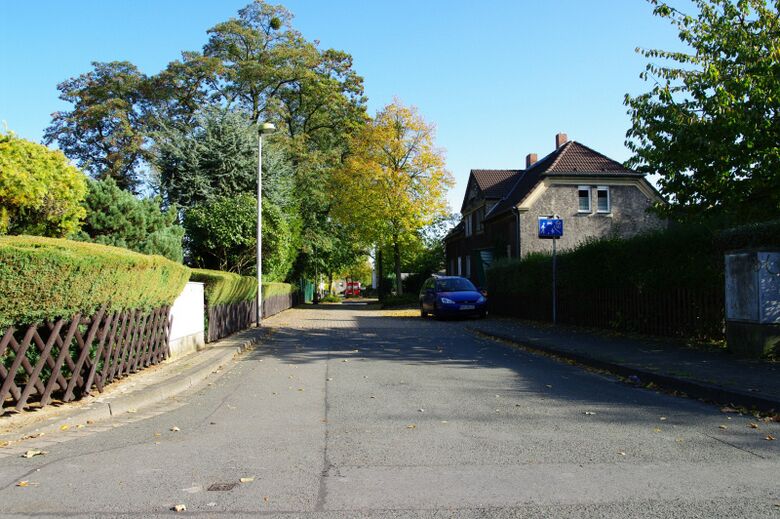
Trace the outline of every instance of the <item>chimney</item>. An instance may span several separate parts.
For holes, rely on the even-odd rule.
[[[567,142],[568,142],[568,138],[566,134],[564,133],[557,133],[555,139],[555,143],[556,149],[560,148],[563,145]]]
[[[526,156],[526,169],[531,167],[531,166],[537,162],[538,158],[537,154],[535,153],[531,153]]]

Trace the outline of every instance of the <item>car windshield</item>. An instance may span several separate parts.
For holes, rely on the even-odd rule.
[[[462,278],[451,278],[447,279],[441,279],[436,281],[436,292],[455,292],[474,291],[476,290],[473,284],[469,280]]]

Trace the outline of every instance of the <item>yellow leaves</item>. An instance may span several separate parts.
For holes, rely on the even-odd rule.
[[[435,146],[435,131],[433,126],[425,121],[415,108],[405,106],[396,100],[378,113],[375,119],[365,126],[350,141],[350,155],[341,169],[334,174],[334,213],[338,219],[357,225],[362,238],[368,242],[376,242],[392,235],[396,237],[417,230],[446,211],[446,190],[454,184],[452,176],[445,168],[444,152]]]

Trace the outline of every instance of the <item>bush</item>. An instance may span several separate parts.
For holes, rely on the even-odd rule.
[[[341,298],[334,294],[328,294],[323,297],[320,301],[320,302],[327,303],[337,303],[341,302]]]
[[[51,150],[44,146],[17,137],[12,133],[0,134],[0,234],[29,234],[59,237],[64,237],[78,230],[80,221],[86,213],[80,204],[87,190],[85,175],[69,163],[66,157],[59,151]]]
[[[244,276],[230,272],[204,269],[192,269],[190,280],[204,283],[206,301],[209,306],[214,306],[252,300],[256,297],[257,291],[257,281],[256,277]]]
[[[192,269],[190,280],[204,283],[206,302],[210,306],[236,303],[255,299],[257,292],[257,281],[255,277],[249,276],[243,276],[229,272],[205,269]],[[263,283],[263,298],[267,299],[279,295],[287,295],[298,290],[293,286],[286,283]]]
[[[0,307],[0,326],[33,324],[62,317],[69,318],[80,312],[85,315],[93,315],[101,305],[106,304],[113,310],[126,309],[150,309],[171,304],[181,292],[190,275],[188,268],[160,256],[150,256],[115,247],[60,239],[25,236],[6,236],[0,238]]]
[[[146,254],[158,254],[180,263],[183,258],[182,244],[184,229],[176,223],[177,217],[175,206],[165,211],[161,210],[159,197],[152,199],[140,199],[130,193],[119,188],[113,179],[108,178],[102,181],[90,180],[88,193],[83,204],[86,210],[86,217],[80,233],[74,238],[81,240],[122,247]]]

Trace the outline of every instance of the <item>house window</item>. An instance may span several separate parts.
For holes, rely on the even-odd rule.
[[[579,186],[578,191],[578,212],[583,213],[591,213],[591,190],[589,186]]]
[[[464,257],[465,267],[465,277],[470,277],[471,275],[471,267],[470,269],[471,263],[471,258],[470,256],[466,256]]]
[[[476,233],[480,233],[484,232],[485,207],[483,206],[477,210],[475,214],[476,218]]]
[[[599,186],[597,189],[597,213],[611,213],[611,205],[609,188],[606,186]]]
[[[460,276],[462,272],[462,259],[459,255],[457,258],[457,275]]]
[[[465,225],[465,236],[471,236],[472,234],[472,215],[471,213],[465,216],[464,215]]]

